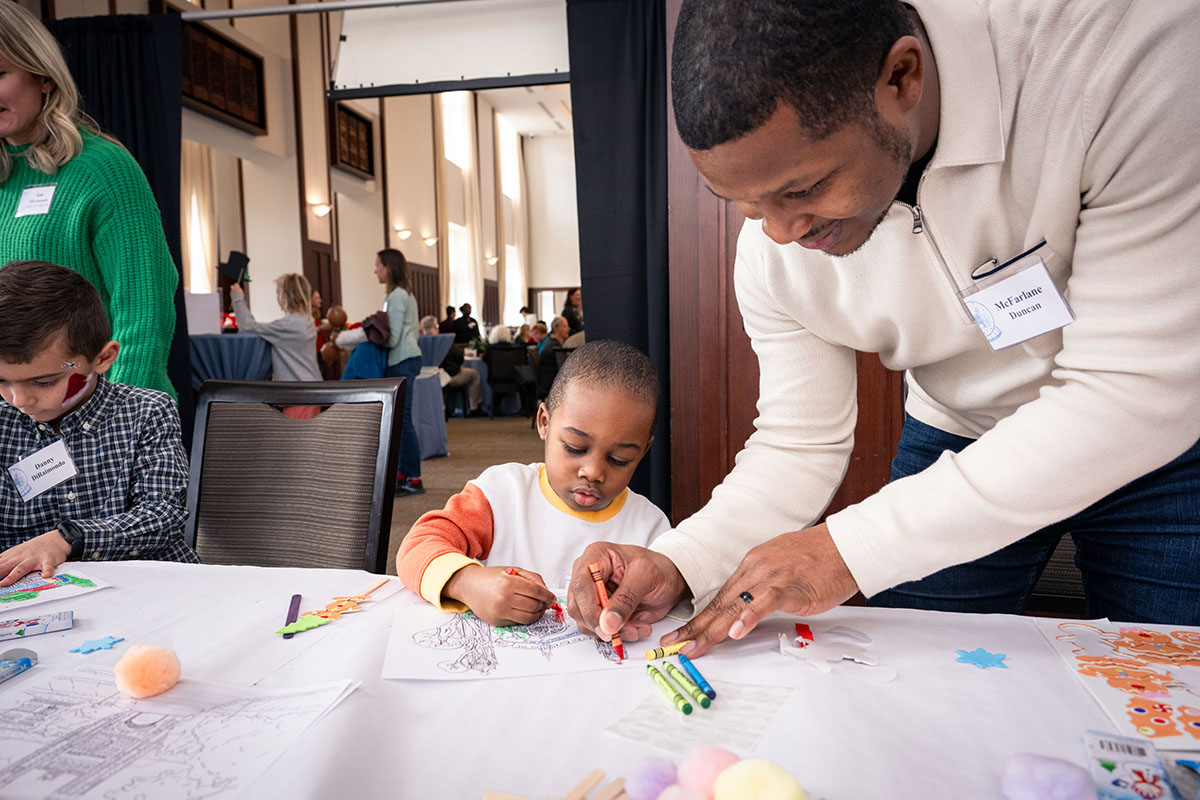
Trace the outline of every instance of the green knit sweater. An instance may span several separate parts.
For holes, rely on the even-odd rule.
[[[166,243],[159,211],[147,181],[136,161],[123,147],[83,130],[84,146],[82,152],[51,176],[35,170],[21,154],[28,147],[6,145],[12,157],[12,173],[0,186],[0,267],[12,260],[43,260],[76,270],[96,286],[102,298],[121,350],[109,376],[112,381],[176,394],[167,378],[166,363],[175,323],[174,296],[179,277]],[[48,214],[15,216],[26,186],[56,185]]]

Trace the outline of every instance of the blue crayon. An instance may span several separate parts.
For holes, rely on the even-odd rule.
[[[682,654],[678,654],[679,663],[702,691],[711,699],[716,699],[716,692],[694,665],[692,661],[686,656]]]

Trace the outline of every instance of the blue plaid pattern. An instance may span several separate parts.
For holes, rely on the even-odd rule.
[[[28,502],[22,502],[6,469],[0,475],[0,551],[57,528],[60,521],[71,520],[84,535],[83,561],[141,559],[199,562],[197,555],[183,540],[182,533],[187,516],[186,499],[188,464],[182,444],[179,417],[174,401],[164,393],[107,381],[102,375],[93,394],[84,404],[61,420],[60,431],[79,473]],[[37,422],[0,399],[0,464],[7,467],[58,438],[51,425]]]

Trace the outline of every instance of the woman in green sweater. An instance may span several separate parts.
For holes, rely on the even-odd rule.
[[[165,368],[175,322],[174,295],[179,275],[167,247],[159,211],[145,177],[136,161],[118,142],[102,134],[80,108],[78,92],[55,39],[37,19],[16,2],[0,3],[0,192],[0,266],[15,260],[44,260],[74,269],[99,290],[122,351],[111,371],[113,381],[173,393]]]

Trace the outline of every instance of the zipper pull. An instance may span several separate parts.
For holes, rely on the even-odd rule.
[[[919,205],[915,204],[912,206],[913,222],[912,234],[920,234],[923,230],[923,222],[921,210]]]

